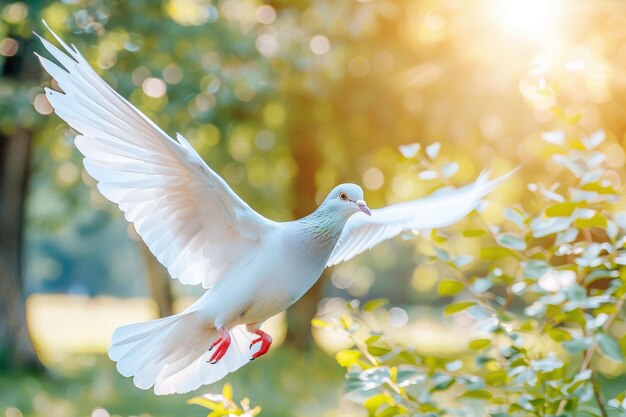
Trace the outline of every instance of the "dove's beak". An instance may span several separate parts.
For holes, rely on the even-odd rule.
[[[358,200],[354,202],[361,211],[369,216],[371,216],[371,212],[369,208],[367,206],[364,200]]]

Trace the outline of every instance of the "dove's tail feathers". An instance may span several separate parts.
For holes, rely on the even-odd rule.
[[[147,389],[153,386],[155,394],[160,395],[189,392],[207,384],[215,382],[251,361],[253,352],[248,348],[255,334],[248,333],[244,324],[230,329],[231,343],[224,357],[214,364],[209,363],[211,345],[219,338],[219,331],[200,317],[197,312],[191,311],[156,320],[122,326],[114,331],[108,357],[117,362],[117,370],[126,377],[134,376],[133,381],[138,388]]]

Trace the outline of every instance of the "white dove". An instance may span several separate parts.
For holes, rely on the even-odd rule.
[[[233,192],[224,180],[210,168],[179,133],[175,141],[102,80],[74,46],[70,48],[48,27],[66,54],[41,37],[43,44],[62,66],[38,55],[43,66],[65,93],[45,88],[46,96],[58,115],[81,134],[75,137],[75,144],[84,157],[85,170],[97,181],[99,191],[122,210],[152,252],[174,278],[185,284],[201,284],[208,290],[195,303],[180,314],[152,321],[121,326],[113,334],[109,354],[122,376],[134,376],[133,383],[142,390],[154,386],[155,394],[184,393],[218,380],[267,352],[273,339],[259,328],[266,319],[288,308],[316,282],[325,268],[349,259],[404,231],[437,228],[452,224],[470,213],[484,196],[495,188],[505,177],[491,181],[484,173],[473,183],[445,193],[370,211],[366,205],[361,187],[354,184],[342,184],[333,189],[316,211],[300,220],[280,223],[269,220],[256,212]]]

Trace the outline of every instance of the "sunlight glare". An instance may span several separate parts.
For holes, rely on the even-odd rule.
[[[529,36],[540,36],[550,24],[555,17],[555,4],[554,0],[498,0],[495,5],[499,19],[508,28],[521,35]]]

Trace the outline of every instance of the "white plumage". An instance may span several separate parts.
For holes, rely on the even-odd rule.
[[[216,381],[266,352],[272,339],[258,328],[268,318],[289,307],[313,285],[325,268],[349,259],[406,230],[429,229],[446,226],[459,220],[473,210],[481,199],[503,181],[504,177],[492,181],[484,173],[472,184],[432,196],[371,211],[365,205],[361,188],[353,184],[343,184],[335,188],[315,212],[300,220],[282,223],[270,221],[254,211],[230,189],[223,179],[212,170],[179,133],[175,141],[101,79],[74,46],[70,47],[51,31],[65,53],[41,37],[44,46],[60,65],[39,56],[44,68],[58,83],[63,93],[46,88],[46,94],[56,113],[80,134],[74,142],[84,157],[85,170],[97,181],[100,192],[119,207],[157,258],[168,270],[171,276],[184,284],[201,284],[209,290],[184,312],[167,318],[119,327],[113,334],[109,355],[123,376],[133,376],[136,387],[147,389],[153,386],[156,394],[184,393]]]

